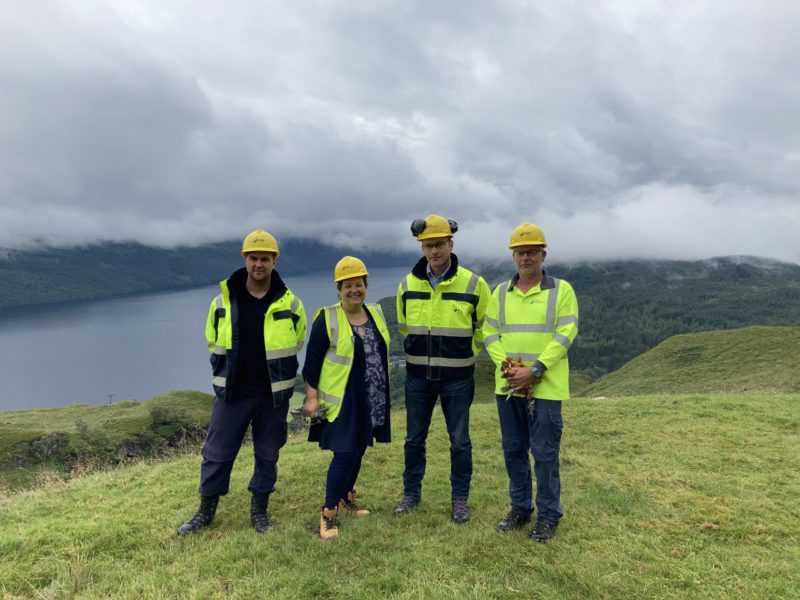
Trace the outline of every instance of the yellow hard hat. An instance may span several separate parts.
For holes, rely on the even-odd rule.
[[[524,222],[512,231],[509,245],[509,249],[513,249],[520,246],[535,245],[545,248],[547,247],[544,234],[541,228],[534,224],[528,222]]]
[[[441,237],[451,237],[458,229],[458,225],[455,221],[446,219],[439,215],[432,214],[423,219],[417,219],[412,222],[411,227],[412,234],[419,240]]]
[[[362,276],[367,276],[368,272],[365,265],[360,259],[350,256],[344,256],[336,265],[334,271],[334,281],[339,282],[346,279]]]
[[[276,257],[280,256],[277,242],[274,236],[264,230],[258,229],[248,234],[244,239],[241,253],[243,257],[246,253],[259,251],[273,253]]]

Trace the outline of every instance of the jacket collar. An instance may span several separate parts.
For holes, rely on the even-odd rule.
[[[542,279],[540,282],[539,286],[541,290],[551,289],[555,288],[555,279],[551,276],[547,274],[546,270],[543,269],[542,273]],[[507,290],[510,291],[516,286],[519,279],[519,273],[515,273],[515,274],[510,281]]]
[[[244,267],[237,270],[229,276],[225,283],[227,284],[228,290],[230,296],[239,296],[246,292],[247,271]],[[267,295],[275,299],[279,298],[286,292],[287,288],[277,270],[273,270],[270,279],[270,289]]]
[[[423,256],[415,265],[412,270],[412,274],[419,279],[428,281],[427,269],[428,263],[427,258]],[[458,259],[455,253],[450,253],[450,266],[442,279],[443,282],[452,278],[456,275],[458,268]]]

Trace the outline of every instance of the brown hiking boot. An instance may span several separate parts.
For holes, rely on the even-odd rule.
[[[370,511],[362,508],[356,503],[356,493],[354,489],[347,492],[347,499],[341,499],[338,506],[339,513],[344,514],[349,516],[362,517],[370,516]]]
[[[338,535],[338,528],[337,515],[338,507],[331,509],[323,507],[320,519],[320,536],[322,540],[334,540]]]
[[[455,523],[460,524],[466,523],[470,519],[470,515],[467,504],[467,500],[463,498],[452,499],[452,519]]]

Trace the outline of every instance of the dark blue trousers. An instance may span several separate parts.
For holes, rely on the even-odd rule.
[[[248,486],[250,492],[256,494],[268,494],[274,491],[277,478],[277,464],[280,448],[285,445],[287,438],[287,417],[289,402],[275,408],[271,402],[259,397],[249,398],[228,402],[216,397],[213,402],[212,413],[206,440],[203,448],[199,491],[202,496],[224,495],[228,492],[231,472],[248,427],[252,425],[252,435],[255,460],[253,475]]]
[[[560,495],[559,453],[563,424],[560,401],[535,399],[535,410],[532,418],[529,412],[527,399],[515,396],[508,400],[505,395],[496,395],[501,430],[504,458],[509,480],[509,493],[512,506],[529,512],[533,511],[531,469],[529,451],[533,456],[536,481],[536,509],[538,513],[537,519],[553,525],[558,523],[563,516]]]
[[[346,498],[346,493],[354,489],[360,471],[362,459],[367,446],[363,446],[360,450],[351,452],[335,452],[327,473],[325,507],[331,509],[337,506],[340,499]]]
[[[405,467],[403,475],[404,495],[420,499],[426,464],[426,441],[436,400],[440,399],[450,440],[451,475],[450,475],[452,499],[468,499],[473,467],[471,440],[469,434],[469,413],[474,394],[474,381],[472,377],[457,380],[443,381],[433,381],[407,375],[405,385],[407,432],[404,445]]]

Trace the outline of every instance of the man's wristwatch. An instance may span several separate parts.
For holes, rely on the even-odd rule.
[[[530,367],[533,383],[537,383],[541,382],[543,375],[543,371],[534,366],[535,367]]]

